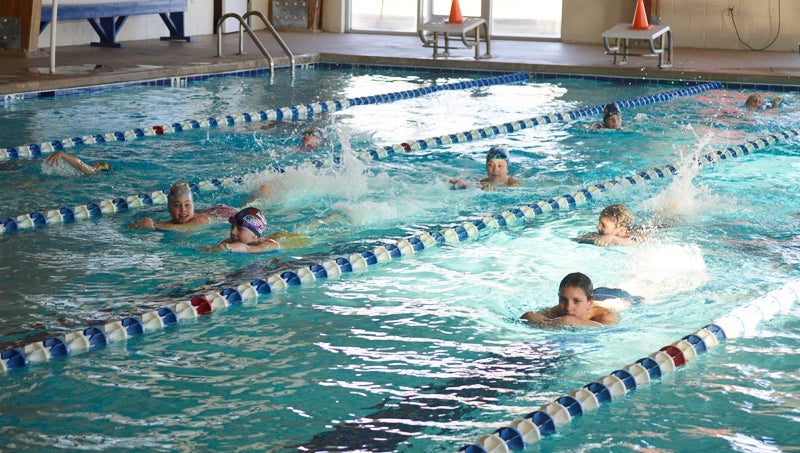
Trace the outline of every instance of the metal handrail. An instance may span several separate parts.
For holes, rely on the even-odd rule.
[[[255,16],[260,18],[270,32],[284,51],[290,60],[291,69],[291,73],[294,77],[295,73],[295,58],[293,54],[277,31],[265,16],[259,11],[252,10],[248,12],[243,15],[243,19],[249,19],[250,16]]]
[[[229,18],[234,18],[240,23],[239,32],[239,51],[238,55],[244,55],[243,38],[243,30],[245,30],[268,61],[270,69],[270,76],[274,77],[274,61],[272,57],[263,45],[250,26],[244,21],[243,17],[235,13],[226,13],[218,19],[216,29],[218,38],[217,47],[217,57],[223,57],[222,50],[222,38],[221,27],[225,20]]]

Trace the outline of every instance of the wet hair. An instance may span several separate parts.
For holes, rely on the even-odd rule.
[[[752,108],[757,108],[761,107],[764,103],[764,99],[761,95],[757,94],[753,94],[749,96],[745,102],[745,106]]]
[[[585,293],[588,299],[593,299],[593,290],[594,292],[593,284],[590,278],[584,274],[579,272],[575,272],[569,274],[562,279],[559,286],[559,294],[560,296],[564,288],[573,287],[582,289]]]
[[[179,180],[172,185],[167,193],[167,197],[168,203],[171,203],[173,199],[178,198],[187,198],[193,201],[193,196],[191,188],[189,184],[185,181]]]
[[[606,217],[612,220],[618,226],[630,227],[633,222],[633,216],[630,210],[624,204],[612,204],[603,209],[600,215],[602,217]]]

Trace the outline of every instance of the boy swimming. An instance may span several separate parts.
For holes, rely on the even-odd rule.
[[[58,173],[71,176],[76,176],[81,174],[90,175],[100,172],[105,172],[112,171],[110,164],[104,161],[98,161],[89,166],[76,156],[62,151],[58,151],[44,158],[43,169],[46,173]]]
[[[772,100],[773,101],[767,102],[764,97],[758,94],[752,94],[747,98],[745,102],[745,106],[749,109],[756,110],[763,110],[772,108],[776,108],[783,103],[783,99],[779,97]]]
[[[485,168],[487,176],[478,182],[479,187],[483,190],[496,190],[498,187],[505,186],[513,187],[519,184],[517,180],[509,176],[509,150],[503,146],[494,146],[487,152]],[[454,189],[466,189],[470,184],[460,179],[454,178],[447,181],[452,185]]]
[[[523,314],[521,318],[534,325],[542,327],[561,325],[578,326],[593,326],[612,325],[618,322],[617,314],[613,310],[594,304],[594,290],[591,278],[579,272],[575,272],[564,277],[559,286],[559,302],[557,306],[537,312],[530,311]]]
[[[212,217],[229,217],[236,209],[224,205],[220,205],[195,213],[192,190],[188,183],[184,181],[178,181],[172,185],[167,194],[168,208],[171,218],[163,221],[155,221],[150,217],[143,218],[127,227],[131,229],[175,231],[188,231],[209,223]]]
[[[630,210],[624,204],[614,204],[608,206],[601,212],[597,227],[597,233],[590,233],[576,238],[577,242],[588,243],[592,243],[595,245],[604,247],[616,245],[622,245],[627,246],[640,244],[644,238],[641,231],[633,227],[633,216]]]

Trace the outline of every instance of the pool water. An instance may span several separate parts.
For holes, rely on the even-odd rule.
[[[190,233],[141,232],[124,228],[144,215],[167,218],[163,205],[0,236],[0,341],[7,347],[70,332],[335,257],[343,256],[574,191],[602,181],[673,163],[681,170],[677,177],[611,189],[577,209],[553,211],[504,229],[484,229],[476,239],[442,245],[361,271],[277,292],[157,331],[72,356],[11,371],[1,378],[0,449],[63,449],[337,451],[452,451],[580,387],[682,338],[743,304],[800,276],[797,140],[793,140],[697,170],[690,156],[793,128],[799,115],[792,92],[780,112],[743,112],[738,108],[749,92],[717,90],[624,110],[624,131],[586,130],[599,117],[539,126],[486,139],[367,161],[356,158],[358,151],[667,91],[680,86],[557,78],[435,94],[383,104],[359,106],[306,120],[246,124],[72,148],[84,161],[109,160],[116,171],[88,178],[43,175],[40,160],[13,160],[0,163],[1,217],[164,189],[179,177],[191,181],[255,174],[246,184],[196,195],[198,208],[224,203],[239,206],[265,181],[276,190],[253,204],[265,211],[272,227],[311,234],[310,246],[263,255],[207,254],[198,249],[222,240],[229,230],[223,221]],[[527,450],[560,451],[689,451],[693,450],[780,451],[796,447],[798,322],[795,311],[764,325],[756,335],[729,340],[675,372],[573,422]],[[275,86],[252,76],[212,79],[183,88],[129,88],[8,104],[0,120],[2,147],[296,104],[384,93],[488,75],[346,68],[338,70],[300,70],[294,79],[275,77]],[[520,313],[555,305],[558,281],[570,271],[584,271],[599,286],[621,287],[646,300],[621,312],[619,325],[595,329],[540,330],[518,322]],[[573,237],[594,230],[600,209],[617,201],[630,206],[639,222],[665,224],[640,247],[601,248],[574,242]],[[510,146],[512,171],[522,186],[499,191],[450,190],[447,178],[481,179],[486,149],[497,142]],[[330,140],[322,150],[305,157],[294,152],[300,132],[311,125],[323,128]],[[348,222],[311,228],[314,220],[339,212]],[[318,166],[296,165],[307,159],[329,162]]]

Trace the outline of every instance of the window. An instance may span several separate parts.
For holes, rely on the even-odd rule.
[[[480,16],[487,19],[492,36],[499,37],[544,38],[555,39],[560,38],[561,24],[562,0],[458,0],[463,16]],[[452,0],[349,0],[349,14],[348,31],[362,31],[392,33],[416,33],[418,17],[425,21],[433,15],[448,16],[452,5]]]

